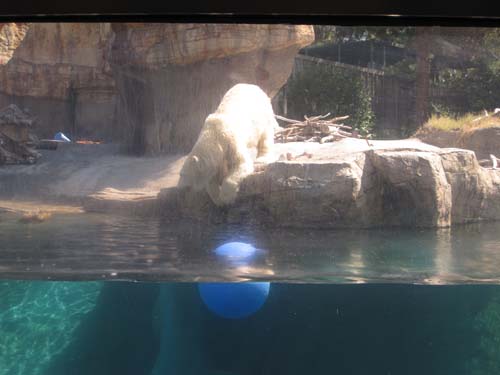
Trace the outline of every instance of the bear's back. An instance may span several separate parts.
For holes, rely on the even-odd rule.
[[[250,84],[237,84],[227,91],[215,113],[222,113],[226,115],[233,115],[243,117],[252,117],[258,114],[266,115],[273,114],[270,98],[267,95],[260,87]]]

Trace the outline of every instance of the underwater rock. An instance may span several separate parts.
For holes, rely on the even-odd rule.
[[[480,167],[472,151],[457,149],[442,149],[414,140],[388,141],[372,141],[370,147],[364,140],[346,139],[332,144],[276,144],[277,153],[295,152],[300,148],[307,147],[311,158],[304,156],[291,161],[284,160],[269,164],[262,172],[254,173],[243,180],[235,205],[222,209],[215,208],[207,196],[186,190],[166,189],[160,193],[159,198],[162,203],[162,213],[167,217],[186,217],[210,222],[249,223],[271,226],[306,228],[361,228],[391,226],[426,227],[444,227],[454,224],[485,220],[500,220],[500,172]]]

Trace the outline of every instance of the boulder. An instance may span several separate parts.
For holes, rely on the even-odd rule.
[[[493,126],[495,127],[480,128],[470,132],[466,132],[460,140],[459,147],[475,151],[477,159],[489,159],[491,154],[500,157],[500,126]]]
[[[442,148],[458,147],[459,142],[462,132],[458,130],[451,130],[447,131],[430,127],[424,126],[423,128],[419,129],[415,135],[415,137],[424,142],[431,145]]]
[[[431,128],[424,128],[416,134],[417,138],[424,142],[438,147],[447,148],[460,148],[474,151],[478,160],[485,161],[485,165],[490,165],[489,159],[491,154],[499,156],[500,152],[500,126],[492,126],[490,127],[480,128],[464,131],[464,132],[456,130],[447,131]]]
[[[367,228],[387,226],[424,227],[445,227],[456,224],[485,220],[500,220],[500,171],[488,170],[479,165],[472,151],[459,149],[442,149],[414,140],[388,141],[371,141],[371,145],[360,139],[345,139],[339,142],[324,144],[293,143],[276,145],[277,152],[301,155],[300,151],[305,149],[313,157],[299,156],[290,161],[279,161],[268,165],[263,171],[252,174],[243,181],[235,204],[222,209],[216,208],[205,194],[171,188],[164,190],[158,195],[162,205],[161,212],[166,217],[186,217],[203,221],[245,224],[250,223],[269,226],[305,228]]]
[[[374,151],[369,153],[369,158],[374,167],[376,177],[379,181],[378,189],[381,196],[381,222],[391,225],[434,227],[441,227],[451,225],[451,210],[452,202],[451,187],[447,179],[441,160],[440,153],[416,150],[390,150]],[[371,207],[365,207],[366,210],[371,210]]]

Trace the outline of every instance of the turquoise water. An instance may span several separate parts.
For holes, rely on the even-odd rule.
[[[41,224],[20,224],[15,214],[3,213],[0,223],[0,361],[0,375],[214,375],[339,374],[500,375],[500,222],[433,230],[311,231],[226,226],[205,226],[194,223],[168,223],[155,219],[86,214],[57,214]],[[269,293],[250,314],[238,319],[230,319],[211,305],[199,283],[231,281],[230,287],[249,281],[270,282]],[[236,244],[241,252],[240,257],[225,253]],[[233,293],[231,297],[249,303],[245,294]],[[231,294],[219,291],[221,297]],[[223,310],[231,304],[224,301]]]
[[[133,375],[180,374],[426,374],[497,374],[500,367],[500,286],[432,286],[398,285],[272,284],[268,298],[260,310],[245,319],[224,319],[211,312],[201,300],[196,283],[64,282],[9,281],[0,283],[0,375],[135,374]]]

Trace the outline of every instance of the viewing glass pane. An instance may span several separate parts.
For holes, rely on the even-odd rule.
[[[114,375],[401,374],[496,374],[500,365],[500,234],[500,27],[361,26],[219,23],[33,23],[0,23],[0,363],[0,375]]]

